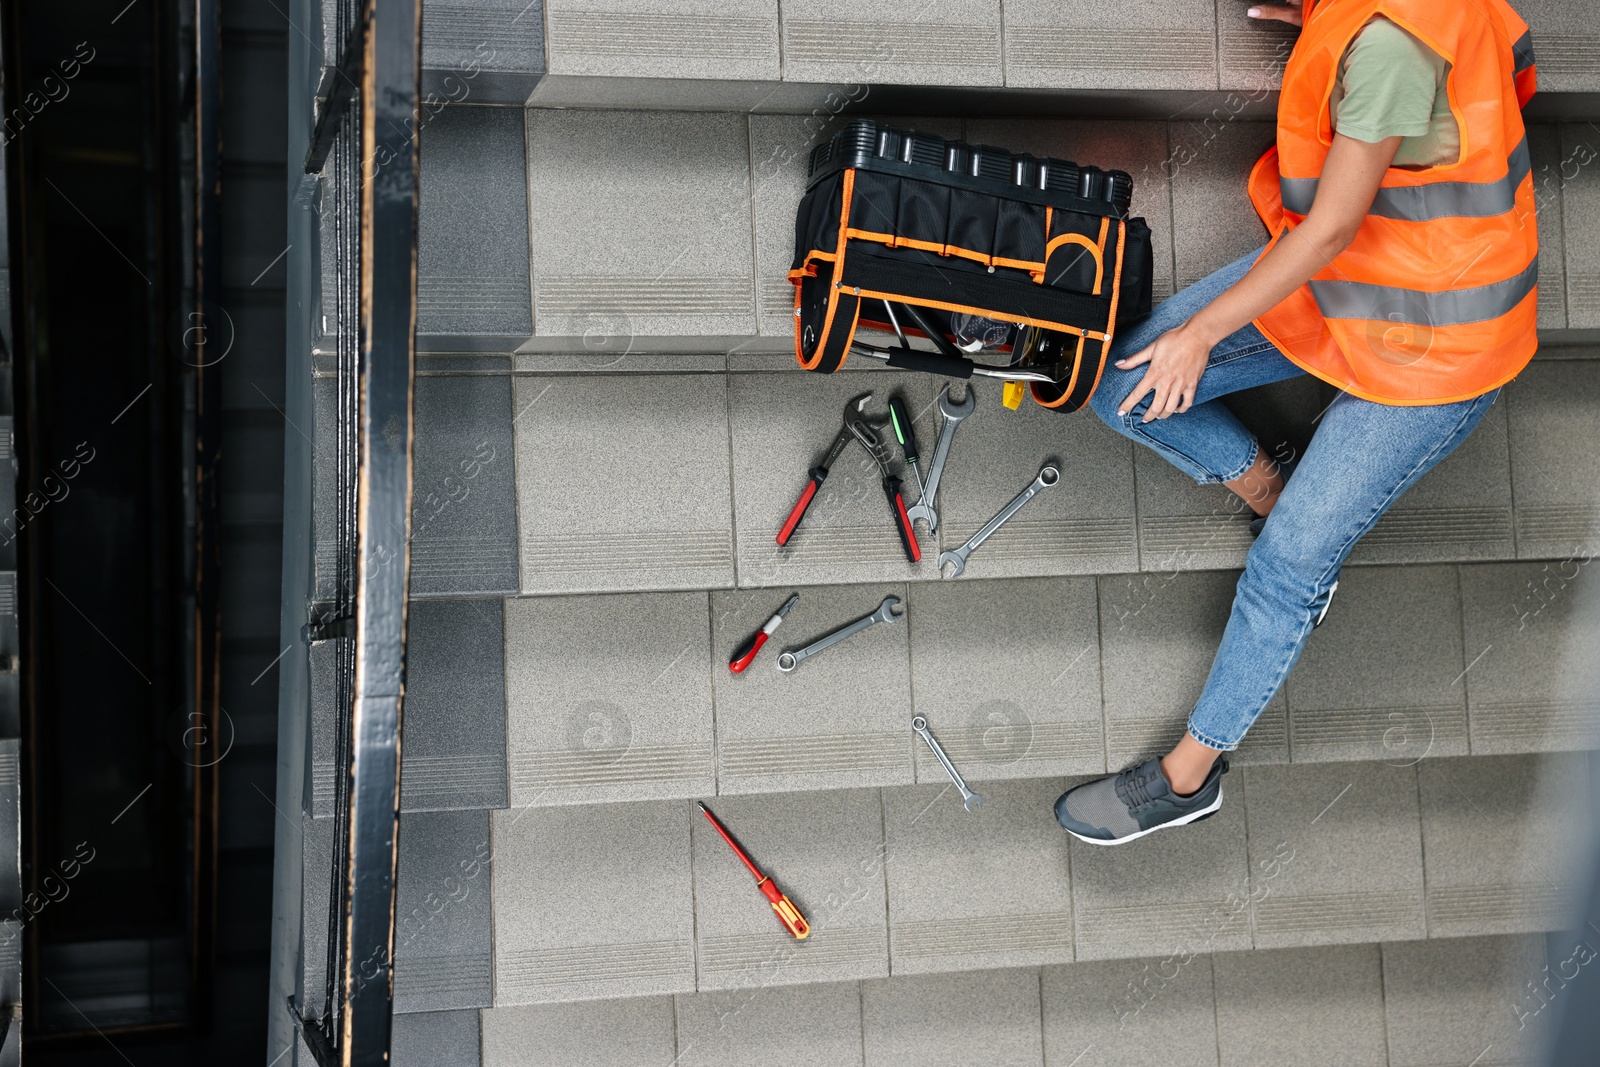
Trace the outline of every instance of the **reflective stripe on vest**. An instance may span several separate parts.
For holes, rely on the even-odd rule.
[[[1531,173],[1531,156],[1525,135],[1508,157],[1508,173],[1503,178],[1488,182],[1437,182],[1419,186],[1380,188],[1367,214],[1376,216],[1414,222],[1451,217],[1491,217],[1511,212],[1515,206],[1515,193],[1522,180]],[[1280,191],[1285,209],[1301,215],[1308,215],[1316,195],[1318,178],[1280,178]]]
[[[1310,281],[1309,285],[1321,312],[1326,318],[1384,320],[1436,327],[1462,325],[1494,319],[1510,312],[1535,288],[1538,274],[1538,260],[1536,255],[1526,268],[1516,276],[1484,286],[1438,292],[1430,292],[1351,281]]]
[[[1520,73],[1534,65],[1535,61],[1531,31],[1524,32],[1513,44],[1512,49],[1514,60],[1514,73]]]

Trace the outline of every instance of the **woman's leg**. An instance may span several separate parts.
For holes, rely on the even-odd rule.
[[[1158,453],[1200,483],[1222,483],[1246,500],[1260,515],[1269,511],[1283,483],[1274,461],[1261,453],[1256,439],[1217,398],[1241,390],[1305,373],[1289,361],[1251,324],[1214,346],[1191,409],[1161,420],[1143,421],[1149,397],[1128,411],[1120,410],[1147,370],[1144,366],[1123,370],[1113,362],[1138,352],[1166,332],[1177,327],[1244,275],[1258,253],[1252,253],[1190,286],[1158,306],[1149,317],[1116,337],[1106,369],[1089,405],[1113,429]]]
[[[1205,687],[1189,721],[1187,741],[1162,763],[1178,793],[1199,785],[1217,752],[1234,749],[1281,686],[1298,658],[1351,549],[1407,488],[1458,446],[1473,429],[1498,395],[1498,391],[1471,400],[1442,405],[1403,407],[1377,404],[1342,393],[1330,406],[1294,476],[1248,556],[1227,626]]]

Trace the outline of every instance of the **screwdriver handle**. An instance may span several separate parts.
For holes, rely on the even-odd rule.
[[[735,673],[740,673],[753,661],[756,655],[768,639],[769,633],[766,629],[760,629],[753,634],[730,656],[729,669]]]
[[[818,490],[823,483],[828,473],[827,469],[822,467],[813,467],[809,473],[809,482],[789,514],[776,537],[776,543],[780,546],[785,546],[803,518]]]
[[[901,479],[891,476],[884,480],[883,487],[891,508],[902,545],[909,562],[915,563],[920,561],[921,553],[908,512],[903,500]]]
[[[889,409],[895,434],[908,463],[917,464],[919,457],[913,425],[903,401],[898,395],[889,400]]]
[[[810,928],[806,919],[788,897],[779,890],[770,878],[764,876],[757,885],[768,899],[778,917],[787,930],[798,940],[803,940],[809,936]]]

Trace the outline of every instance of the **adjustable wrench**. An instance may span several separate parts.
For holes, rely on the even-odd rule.
[[[973,412],[975,405],[975,392],[970,383],[967,388],[965,401],[958,405],[951,402],[948,385],[942,389],[938,399],[938,406],[944,420],[926,481],[923,487],[923,494],[919,502],[908,510],[908,516],[914,520],[920,518],[926,522],[930,532],[936,532],[939,520],[935,507],[935,499],[956,426]]]
[[[885,598],[876,611],[829,634],[802,648],[783,652],[777,659],[778,670],[786,673],[793,671],[800,662],[823,651],[829,647],[880,622],[898,622],[906,612],[900,607],[900,598],[891,595]]]
[[[925,717],[917,714],[912,721],[912,728],[923,738],[938,761],[962,794],[964,807],[970,813],[976,813],[982,805],[982,797],[971,791],[968,787],[928,728]]]
[[[1055,466],[1047,464],[1040,469],[1035,480],[1003,508],[964,544],[954,550],[943,552],[939,558],[939,566],[942,573],[947,564],[955,566],[953,572],[943,576],[953,578],[963,574],[968,556],[1036,495],[1041,491],[1057,484],[1059,480],[1059,471]]]

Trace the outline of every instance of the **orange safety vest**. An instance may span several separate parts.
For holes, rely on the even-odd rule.
[[[1289,359],[1314,375],[1364,399],[1395,405],[1440,404],[1478,396],[1511,380],[1536,352],[1537,236],[1530,156],[1520,110],[1534,92],[1535,69],[1527,26],[1503,0],[1305,0],[1303,32],[1285,68],[1278,112],[1277,141],[1252,170],[1248,192],[1275,243],[1307,217],[1333,136],[1329,102],[1344,51],[1369,20],[1380,15],[1403,27],[1450,62],[1447,95],[1460,132],[1461,154],[1456,163],[1419,169],[1389,168],[1355,240],[1322,271],[1254,323]]]

